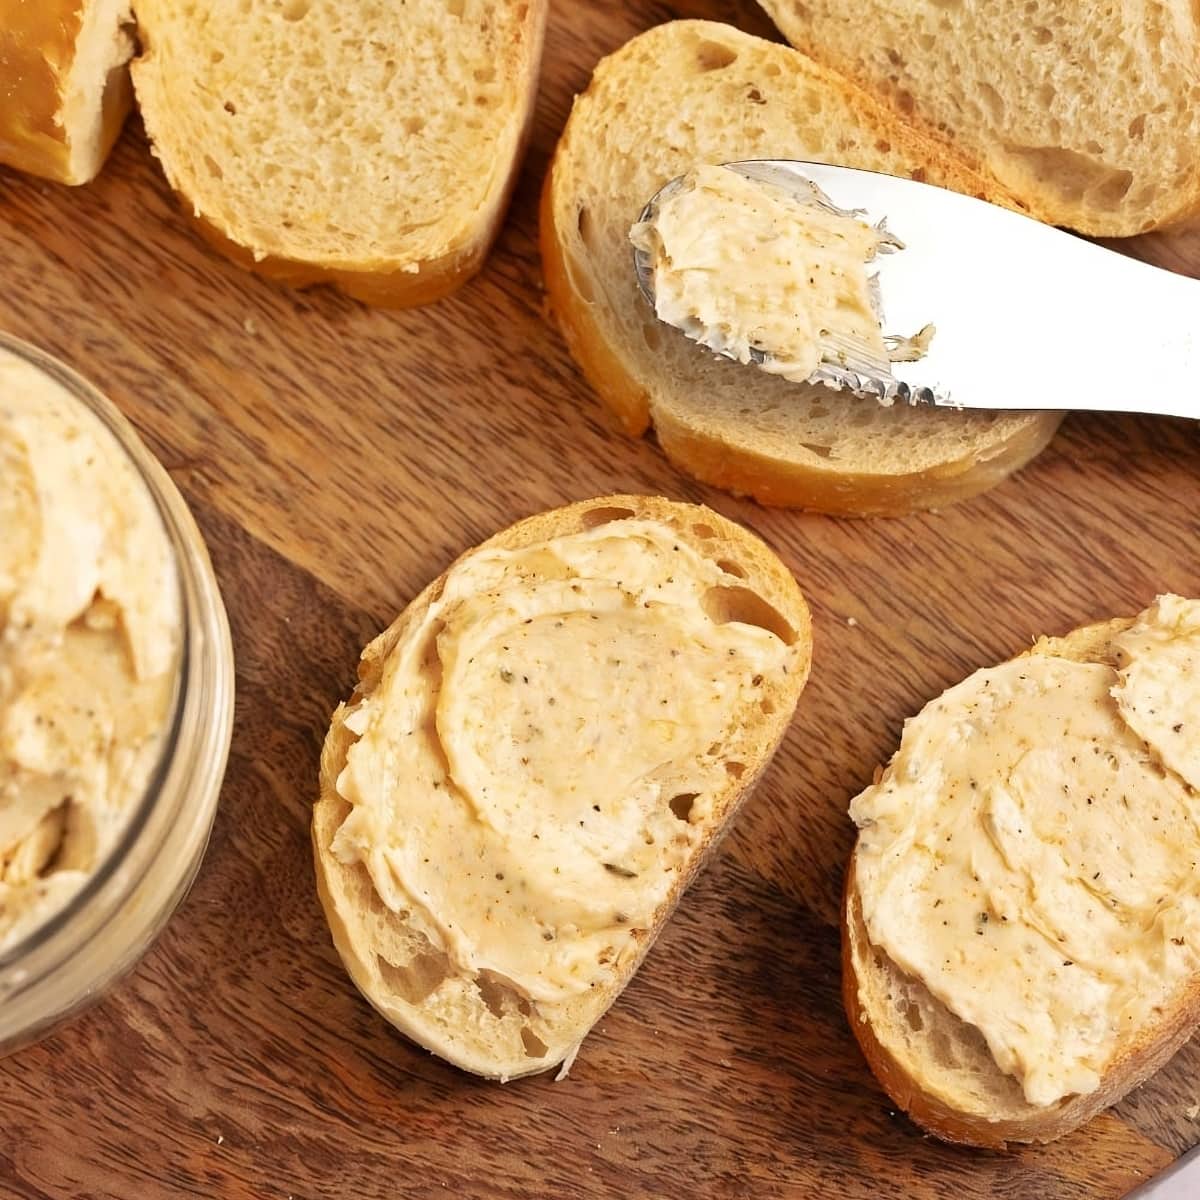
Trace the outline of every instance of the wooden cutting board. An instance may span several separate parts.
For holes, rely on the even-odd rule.
[[[966,672],[1018,652],[1037,634],[1140,608],[1163,589],[1200,594],[1197,429],[1178,421],[1076,416],[1022,475],[969,504],[901,520],[852,521],[756,508],[678,476],[652,444],[615,434],[544,316],[534,224],[539,184],[571,99],[600,57],[640,30],[672,16],[716,16],[769,36],[771,28],[751,2],[601,4],[556,0],[534,139],[506,229],[482,277],[437,307],[404,313],[376,312],[323,290],[300,294],[252,278],[207,251],[177,209],[135,123],[97,185],[72,192],[0,172],[0,326],[64,357],[111,395],[170,469],[208,538],[232,620],[238,665],[237,721],[226,785],[209,853],[195,888],[151,954],[97,1007],[39,1044],[0,1061],[0,1196],[25,1198],[314,1197],[803,1197],[1112,1198],[1163,1166],[1200,1137],[1200,1046],[1192,1046],[1117,1108],[1053,1147],[996,1154],[948,1148],[924,1137],[880,1094],[848,1030],[839,1004],[838,896],[851,838],[846,803],[894,747],[903,718]],[[334,953],[314,893],[307,829],[322,737],[333,705],[352,688],[358,649],[460,551],[522,515],[567,501],[627,488],[704,501],[759,531],[787,560],[814,606],[815,672],[782,751],[721,852],[562,1084],[542,1077],[500,1087],[466,1077],[397,1037],[355,992]],[[1200,247],[1148,246],[1200,274]]]

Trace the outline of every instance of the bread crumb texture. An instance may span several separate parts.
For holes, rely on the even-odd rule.
[[[903,110],[928,123],[1042,220],[1102,236],[1132,235],[1200,213],[1200,21],[1194,5],[1164,0],[1075,4],[1054,0],[1000,0],[984,4],[947,0],[930,3],[871,3],[853,12],[824,0],[761,0],[789,40],[886,95]],[[862,35],[863,21],[870,22],[870,36]]]
[[[408,0],[403,5],[367,0],[346,4],[331,0],[218,0],[206,4],[144,0],[136,7],[143,53],[134,66],[135,83],[148,130],[172,185],[223,234],[260,257],[273,256],[353,270],[377,262],[382,269],[409,271],[469,240],[510,172],[524,117],[531,54],[540,37],[539,5],[470,0]]]

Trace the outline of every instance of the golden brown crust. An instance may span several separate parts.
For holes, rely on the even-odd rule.
[[[75,56],[86,0],[40,0],[32,4],[19,0],[0,0],[0,162],[56,182],[75,184],[87,183],[94,173],[77,178],[72,167],[71,147],[62,112],[65,87]],[[104,94],[100,154],[94,168],[98,169],[119,134],[131,105],[131,89],[126,71],[113,75]]]
[[[486,227],[479,230],[474,241],[458,247],[439,258],[422,263],[418,271],[387,270],[383,265],[365,267],[360,270],[325,267],[274,256],[257,259],[249,249],[237,243],[207,218],[189,213],[192,223],[208,245],[242,268],[282,284],[301,289],[328,284],[362,303],[385,308],[408,308],[432,303],[451,294],[471,279],[482,267],[501,222],[511,188],[511,180],[495,213]],[[185,207],[188,199],[180,196]]]
[[[542,186],[539,216],[539,240],[544,284],[557,325],[574,360],[620,426],[630,436],[639,437],[648,430],[650,422],[649,396],[623,364],[620,356],[605,339],[598,326],[588,315],[585,302],[571,279],[571,273],[554,219],[554,188],[555,168],[562,150],[561,141]]]
[[[731,824],[736,812],[773,756],[806,681],[811,661],[811,619],[806,603],[789,571],[757,537],[705,507],[650,497],[616,495],[582,502],[520,521],[477,547],[521,547],[629,514],[667,521],[685,538],[707,544],[712,558],[734,556],[746,572],[747,581],[789,622],[793,635],[793,657],[785,685],[774,695],[775,708],[736,750],[745,772],[731,776],[727,793],[714,799],[712,825],[649,928],[624,963],[617,985],[603,994],[590,994],[566,1004],[542,1006],[529,1017],[547,1052],[531,1058],[509,1025],[505,1031],[514,1047],[499,1045],[500,1022],[492,1021],[477,999],[473,1008],[459,1013],[460,1028],[448,1024],[388,990],[372,958],[374,947],[354,898],[354,879],[365,871],[360,865],[346,867],[328,849],[349,808],[335,788],[353,737],[345,728],[346,705],[338,706],[322,753],[319,798],[314,809],[312,831],[319,897],[328,919],[334,943],[356,985],[381,1014],[408,1037],[464,1069],[491,1078],[508,1079],[553,1068],[571,1053],[632,977],[677,903]],[[389,653],[411,622],[418,619],[439,593],[451,563],[363,653],[353,700],[374,691]],[[387,916],[396,928],[403,924],[400,917]]]
[[[1097,1091],[1068,1097],[1042,1109],[1022,1102],[1013,1114],[991,1113],[983,1116],[965,1111],[919,1075],[920,1065],[901,1052],[900,1045],[881,1028],[881,1013],[871,1011],[863,996],[872,975],[881,969],[871,962],[873,952],[862,916],[855,882],[855,851],[848,864],[843,892],[842,933],[842,992],[848,1021],[870,1067],[885,1092],[916,1124],[944,1141],[990,1149],[1006,1149],[1010,1143],[1046,1143],[1071,1132],[1117,1101],[1161,1068],[1200,1026],[1200,976],[1183,983],[1157,1027],[1146,1029],[1116,1056]],[[1041,638],[1026,654],[1044,654],[1084,662],[1113,663],[1112,639],[1133,624],[1132,618],[1118,618],[1078,628],[1062,638]],[[940,1020],[963,1024],[930,996],[929,1000],[940,1012]],[[902,975],[889,959],[885,969]],[[905,975],[910,987],[922,987]],[[1004,1078],[997,1067],[995,1077]]]
[[[731,445],[683,423],[666,412],[656,413],[656,429],[661,448],[674,463],[705,483],[752,498],[766,506],[804,508],[844,516],[899,516],[964,500],[997,485],[1040,453],[1052,438],[1063,418],[1063,413],[1038,413],[995,453],[984,457],[964,457],[927,470],[901,474],[872,474],[832,470],[761,454],[747,446]]]

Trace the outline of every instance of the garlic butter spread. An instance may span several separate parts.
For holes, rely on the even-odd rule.
[[[1159,599],[1117,643],[1123,669],[1035,654],[975,674],[908,721],[898,752],[883,777],[854,800],[850,813],[860,829],[856,879],[869,938],[902,970],[919,978],[957,1017],[979,1028],[998,1067],[1021,1082],[1027,1101],[1040,1105],[1096,1089],[1123,1036],[1150,1024],[1183,982],[1200,968],[1200,797],[1176,770],[1194,771],[1200,715],[1200,603],[1169,596]]]
[[[755,625],[713,619],[705,602],[710,590],[732,582],[717,566],[677,540],[669,525],[634,517],[517,549],[482,548],[452,566],[436,599],[400,634],[374,691],[353,705],[345,725],[356,737],[336,786],[352,807],[331,846],[341,862],[363,863],[383,904],[408,918],[465,975],[494,971],[533,1001],[560,1001],[606,982],[638,948],[634,932],[648,929],[698,841],[714,795],[729,788],[726,746],[762,689],[787,672],[790,650],[776,635]]]
[[[1200,793],[1200,603],[1172,595],[1162,596],[1132,628],[1114,639],[1121,679],[1113,692],[1122,716],[1132,730],[1152,745],[1164,764]]]
[[[681,187],[661,200],[654,220],[635,225],[630,235],[634,246],[650,254],[654,273],[655,306],[658,317],[710,348],[743,363],[752,362],[752,350],[767,356],[758,365],[795,382],[809,379],[822,359],[822,340],[830,333],[847,335],[871,347],[877,360],[888,359],[866,269],[884,238],[879,231],[855,219],[801,201],[779,186],[750,179],[726,167],[707,165],[690,172]]]
[[[181,638],[181,606],[174,554],[152,497],[119,443],[97,418],[55,380],[21,358],[0,349],[0,951],[13,945],[65,904],[110,851],[153,774],[173,708]]]

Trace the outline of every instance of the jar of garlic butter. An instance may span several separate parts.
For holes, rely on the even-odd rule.
[[[93,999],[143,955],[189,888],[209,839],[229,747],[233,710],[233,661],[227,618],[205,546],[181,495],[117,409],[73,371],[29,346],[0,334],[0,1053],[24,1043]]]

